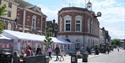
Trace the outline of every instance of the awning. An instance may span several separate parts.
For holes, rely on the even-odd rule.
[[[66,41],[71,42],[69,39],[66,39]]]
[[[72,44],[62,39],[57,38],[55,37],[51,37],[53,42],[56,43],[67,44]]]

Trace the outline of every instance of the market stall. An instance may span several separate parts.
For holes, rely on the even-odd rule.
[[[3,35],[7,37],[12,39],[13,41],[13,46],[12,44],[13,48],[14,51],[18,51],[20,53],[22,49],[26,48],[28,44],[29,45],[32,47],[33,51],[35,51],[38,46],[44,49],[43,47],[43,43],[45,39],[45,36],[33,34],[20,32],[16,31],[6,30],[4,30],[2,34]],[[53,42],[53,47],[55,48],[56,45],[60,45],[61,48],[65,48],[63,47],[68,44],[68,45],[72,43],[70,43],[62,39],[59,39],[55,37],[51,37]]]
[[[44,40],[44,36],[37,35],[33,34],[20,32],[16,31],[6,30],[4,30],[2,34],[3,35],[9,38],[13,39],[13,46],[12,44],[13,48],[13,51],[18,51],[20,53],[22,49],[26,48],[27,45],[28,47],[28,45],[32,47],[32,49],[36,50],[35,49],[39,46],[41,47],[42,41]]]
[[[13,40],[9,38],[4,36],[5,35],[0,35],[0,53],[11,52],[13,47],[12,46]]]

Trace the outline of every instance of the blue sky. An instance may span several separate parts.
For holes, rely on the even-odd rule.
[[[125,1],[123,0],[90,0],[92,2],[93,6],[93,12],[94,10],[97,14],[98,11],[102,12],[102,16],[98,18],[100,23],[100,27],[105,27],[106,30],[108,30],[110,35],[111,35],[112,39],[117,38],[122,39],[124,38],[125,40]],[[57,21],[57,14],[60,9],[64,7],[71,6],[80,7],[84,8],[85,6],[85,0],[26,0],[28,2],[34,5],[38,5],[37,6],[41,7],[42,12],[47,15],[47,20],[51,20],[56,19]],[[87,1],[89,0],[86,0]]]

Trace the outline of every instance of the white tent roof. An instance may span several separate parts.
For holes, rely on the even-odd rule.
[[[4,39],[11,40],[11,38],[5,37],[5,36],[0,34],[0,39]]]
[[[18,31],[4,30],[2,34],[3,35],[10,38],[15,39],[29,40],[40,41],[44,41],[45,40],[45,36],[33,34],[20,32]],[[51,37],[53,42],[56,43],[69,44],[71,43],[66,42],[68,41],[58,39],[55,37]]]
[[[30,34],[31,33],[26,33],[15,31],[8,30],[4,30],[2,34],[6,36],[7,37],[14,39],[18,39],[29,40],[42,41],[43,41],[45,37],[40,35]]]

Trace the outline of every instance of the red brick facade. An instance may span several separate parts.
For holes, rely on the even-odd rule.
[[[73,7],[66,7],[68,8],[63,8],[59,11],[58,15],[58,19],[59,21],[58,22],[59,26],[62,25],[61,29],[62,27],[62,31],[58,31],[60,32],[57,34],[62,35],[85,35],[99,37],[99,23],[97,18],[96,18],[94,13],[87,10],[88,9]],[[71,20],[72,18],[71,23],[71,31],[69,32],[65,32],[64,29],[64,16],[65,16],[68,15],[72,17]],[[75,27],[75,17],[79,15],[82,16],[82,31],[80,32],[76,32],[75,29],[76,25]],[[90,27],[91,27],[91,32],[89,32],[89,28],[90,29],[88,26],[89,22],[88,21],[89,17],[91,19],[93,20],[91,20],[92,24]],[[62,17],[62,23],[60,23],[60,17]]]
[[[16,30],[26,32],[38,34],[40,34],[44,33],[45,24],[46,18],[46,17],[42,12],[38,12],[36,9],[35,11],[29,8],[24,8],[18,7],[17,10],[17,23],[16,21],[17,26]],[[35,26],[36,24],[36,29],[34,30],[32,30],[32,26],[33,22],[32,23],[33,16],[36,16],[36,22]]]

